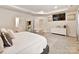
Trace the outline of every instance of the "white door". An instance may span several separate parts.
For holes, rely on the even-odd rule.
[[[37,17],[34,21],[34,30],[38,32],[41,31],[43,31],[45,27],[44,26],[44,18],[40,17]]]
[[[72,21],[67,21],[67,35],[69,36],[76,37],[76,20]]]

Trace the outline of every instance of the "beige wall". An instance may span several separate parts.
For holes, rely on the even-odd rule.
[[[54,25],[52,25],[56,23],[53,23],[52,19],[52,17],[50,22],[48,22],[48,16],[38,16],[40,15],[36,16],[33,15],[20,12],[8,10],[9,9],[4,9],[0,8],[0,28],[4,28],[2,27],[8,28],[15,29],[15,17],[19,17],[20,19],[20,28],[23,30],[27,29],[26,28],[26,22],[24,21],[29,20],[35,21],[33,20],[38,20],[38,18],[43,18],[44,23],[43,26],[44,24],[43,28],[44,26],[44,31],[50,32],[50,29],[53,28]],[[75,26],[73,27],[72,27],[69,29],[67,30],[71,30],[71,34],[70,32],[68,32],[71,36],[75,36],[76,35],[76,31],[74,30],[76,30]],[[73,32],[72,30],[73,28]],[[70,11],[69,10],[69,12],[70,12]],[[73,21],[73,23],[74,23],[74,22]],[[57,22],[57,24],[58,24],[58,23]],[[36,24],[36,26],[37,26],[37,25]]]
[[[0,28],[6,28],[15,29],[15,18],[18,17],[20,18],[20,26],[24,31],[26,26],[24,25],[26,25],[25,22],[27,19],[33,19],[31,15],[20,12],[16,11],[8,10],[9,9],[4,9],[0,8]]]
[[[70,11],[66,12],[66,20],[64,21],[60,21],[56,22],[58,21],[54,22],[53,21],[52,16],[50,22],[48,18],[50,15],[48,16],[35,16],[35,19],[33,20],[36,20],[36,23],[39,23],[39,18],[42,19],[43,19],[44,23],[44,31],[50,32],[51,34],[51,29],[56,28],[57,25],[58,27],[58,25],[62,27],[65,25],[67,25],[67,29],[66,27],[67,31],[67,35],[69,36],[76,37],[76,16],[75,18],[76,14],[77,11]],[[37,24],[36,27],[41,26]],[[69,13],[71,16],[68,16]],[[73,15],[74,13],[74,17]],[[39,31],[39,28],[38,29]],[[61,29],[61,28],[60,27],[60,29]]]

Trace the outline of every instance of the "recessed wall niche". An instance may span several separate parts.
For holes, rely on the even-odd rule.
[[[26,21],[26,31],[32,31],[32,22],[33,21],[30,20]]]
[[[27,25],[31,25],[31,21],[27,21]]]

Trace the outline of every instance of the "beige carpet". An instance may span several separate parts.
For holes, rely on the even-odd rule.
[[[72,54],[73,52],[73,54],[77,53],[75,54],[79,53],[79,40],[78,42],[76,38],[64,36],[52,34],[46,33],[48,34],[43,34],[43,37],[44,35],[47,39],[47,40],[49,47],[49,54]]]

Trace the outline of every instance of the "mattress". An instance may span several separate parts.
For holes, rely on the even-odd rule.
[[[18,32],[20,33],[15,33],[15,37],[16,38],[12,39],[13,43],[13,45],[14,46],[5,48],[3,54],[39,54],[44,51],[43,50],[45,47],[46,49],[47,43],[47,42],[46,38],[37,34],[32,33],[28,32]]]

